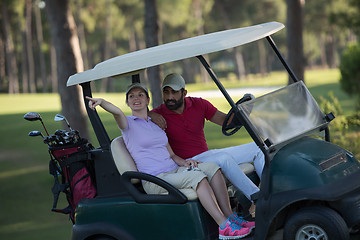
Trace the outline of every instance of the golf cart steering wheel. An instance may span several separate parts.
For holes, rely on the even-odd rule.
[[[222,126],[222,131],[225,136],[230,136],[236,133],[243,125],[234,115],[235,111],[233,107],[232,107],[226,116]],[[249,94],[247,93],[240,99],[235,103],[236,107],[240,104],[246,101],[248,101],[255,98],[254,97],[252,94]],[[232,122],[228,123],[231,116],[234,116],[231,121]]]

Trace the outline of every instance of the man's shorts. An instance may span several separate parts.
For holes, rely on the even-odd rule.
[[[187,171],[187,167],[179,167],[172,171],[166,173],[162,173],[156,176],[162,179],[174,186],[175,188],[180,189],[191,188],[196,191],[198,185],[205,177],[210,182],[212,178],[220,167],[216,163],[210,162],[206,162],[204,163],[198,163],[198,167],[200,171],[195,170]],[[168,192],[163,188],[151,182],[145,181],[143,183],[143,187],[146,193],[151,194],[160,194]]]

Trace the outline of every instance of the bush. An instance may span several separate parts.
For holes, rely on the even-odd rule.
[[[332,92],[329,92],[329,100],[325,99],[324,97],[320,97],[319,102],[320,107],[324,113],[328,113],[333,112],[336,118],[329,125],[331,140],[334,144],[338,145],[349,151],[353,153],[358,160],[360,160],[360,110],[347,117],[342,114],[342,110],[338,100],[333,94]]]
[[[357,96],[358,101],[355,108],[360,109],[360,67],[359,69],[360,63],[360,44],[353,44],[348,46],[348,47],[343,53],[341,58],[340,69],[341,76],[340,80],[341,88],[350,95]]]

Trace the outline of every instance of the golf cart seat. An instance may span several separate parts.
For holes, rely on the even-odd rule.
[[[138,171],[134,161],[127,149],[123,140],[122,136],[120,136],[116,138],[111,142],[111,150],[113,158],[115,162],[115,164],[118,170],[121,175],[125,172],[128,171]],[[187,198],[189,200],[193,200],[197,199],[197,195],[195,190],[191,189],[179,189]],[[141,181],[138,179],[133,179],[131,180],[133,184],[139,183]]]
[[[115,164],[120,174],[122,174],[127,171],[138,171],[134,161],[127,149],[123,140],[122,136],[119,136],[112,141],[111,146],[111,150],[113,158],[115,162]],[[192,189],[179,189],[188,199],[189,200],[193,200],[197,199],[197,194],[195,193],[197,192]],[[255,171],[255,170],[254,166],[250,163],[241,163],[243,164],[239,164],[239,166],[244,173],[248,175],[249,174]],[[141,181],[138,179],[131,179],[132,183],[135,184],[139,183]]]

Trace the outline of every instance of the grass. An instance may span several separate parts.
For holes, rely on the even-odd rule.
[[[62,127],[61,123],[53,121],[55,114],[60,112],[60,97],[55,94],[26,94],[24,95],[0,95],[2,106],[0,110],[0,130],[1,134],[0,143],[0,205],[2,209],[0,216],[0,239],[11,239],[15,240],[24,239],[30,240],[47,239],[57,240],[70,238],[72,225],[66,216],[51,212],[52,200],[51,187],[54,179],[48,174],[48,162],[49,158],[46,146],[39,137],[30,138],[26,135],[33,130],[42,130],[41,122],[28,122],[22,119],[25,112],[36,111],[40,113],[49,131],[53,131]],[[343,107],[345,113],[349,115],[353,110],[352,99],[340,90],[338,81],[339,77],[338,70],[330,70],[326,71],[315,71],[307,72],[306,79],[307,85],[314,96],[326,96],[329,91],[333,91]],[[221,134],[219,126],[207,122],[205,130],[209,148],[220,148],[235,145],[251,141],[249,137],[244,130],[230,137],[226,137]],[[239,84],[232,81],[223,81],[226,88],[266,85],[286,85],[287,78],[285,73],[278,72],[271,74],[261,81],[254,76]],[[100,115],[111,138],[118,136],[120,132],[114,123],[111,115],[99,110]],[[95,94],[95,96],[101,96],[115,103],[124,109],[128,109],[125,104],[123,94]],[[221,98],[208,99],[222,111],[227,112],[229,107],[225,100]],[[214,84],[188,85],[188,92],[216,88]],[[98,146],[93,134],[91,140],[95,146]],[[63,198],[59,205],[65,207],[65,202]]]

